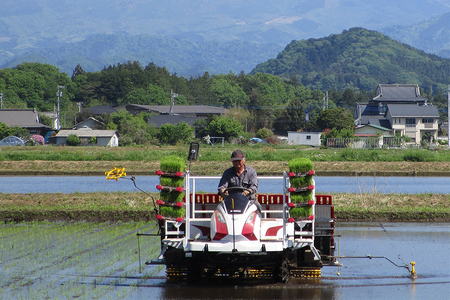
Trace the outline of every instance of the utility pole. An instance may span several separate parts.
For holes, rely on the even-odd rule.
[[[60,98],[62,97],[62,93],[61,89],[66,88],[63,86],[58,86],[58,90],[57,95],[58,99],[57,108],[57,124],[56,129],[60,129],[61,127],[61,123],[60,106]]]
[[[173,90],[171,90],[171,105],[169,111],[169,115],[173,115],[173,109],[175,102],[175,98],[179,96],[177,95],[179,94],[173,93]]]
[[[448,145],[450,148],[450,86],[449,84],[448,89],[447,97],[448,103]]]
[[[79,114],[81,111],[81,107],[83,103],[84,102],[79,102],[75,103],[77,104],[79,110]]]
[[[1,107],[0,109],[3,109],[3,95],[5,94],[1,93],[0,93]]]

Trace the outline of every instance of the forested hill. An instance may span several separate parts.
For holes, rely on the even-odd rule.
[[[394,40],[376,31],[371,31],[361,28],[353,28],[340,34],[334,34],[324,38],[293,41],[274,59],[257,65],[252,74],[259,72],[272,74],[287,79],[291,79],[295,77],[297,81],[310,88],[323,90],[336,89],[357,88],[368,91],[375,89],[378,84],[390,84],[395,83],[416,84],[427,90],[445,90],[450,82],[450,59],[445,59],[414,48]]]
[[[236,73],[243,71],[249,73],[257,64],[274,56],[284,47],[273,43],[261,44],[239,40],[231,41],[210,41],[196,42],[186,39],[142,34],[134,36],[127,34],[121,33],[111,35],[105,34],[98,34],[76,43],[64,44],[51,48],[38,49],[28,54],[20,56],[2,65],[1,68],[12,68],[24,62],[36,62],[50,64],[56,66],[61,72],[65,72],[70,76],[77,65],[81,64],[85,71],[92,72],[100,70],[107,66],[130,61],[138,61],[145,66],[152,62],[159,66],[163,66],[171,72],[187,77],[200,75],[207,71],[212,74],[228,73],[232,71]]]

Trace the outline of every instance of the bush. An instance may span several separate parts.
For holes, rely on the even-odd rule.
[[[33,135],[32,134],[31,139],[34,143],[36,145],[44,145],[45,141],[44,137],[41,135]]]
[[[68,136],[66,140],[67,145],[72,146],[76,146],[80,144],[81,142],[80,138],[75,134],[72,134]]]
[[[96,137],[92,137],[89,139],[89,143],[93,145],[94,146],[97,142],[97,138]]]
[[[266,139],[273,136],[273,132],[269,129],[265,128],[262,128],[258,130],[256,134],[256,137],[262,139]]]

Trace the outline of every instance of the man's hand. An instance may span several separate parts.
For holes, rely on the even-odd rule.
[[[224,197],[228,196],[228,191],[226,191],[226,188],[223,188],[219,190],[219,194],[222,198],[226,198]]]
[[[241,193],[245,196],[251,195],[250,194],[251,192],[249,190],[245,190]]]

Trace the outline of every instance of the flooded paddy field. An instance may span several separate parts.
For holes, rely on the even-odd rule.
[[[336,233],[341,235],[339,248],[341,267],[323,267],[321,280],[292,280],[285,284],[235,281],[207,282],[193,285],[166,282],[163,266],[145,266],[143,262],[156,258],[160,246],[158,237],[139,236],[140,253],[136,233],[156,233],[155,222],[120,223],[54,222],[32,222],[16,224],[10,223],[0,225],[0,299],[437,299],[446,299],[450,293],[450,263],[448,259],[450,248],[450,223],[338,223]],[[417,278],[412,279],[406,267],[413,260],[416,264]]]

